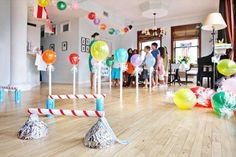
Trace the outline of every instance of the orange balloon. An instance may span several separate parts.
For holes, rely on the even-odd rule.
[[[55,63],[56,59],[56,52],[55,52],[52,50],[45,50],[43,53],[42,58],[46,64],[51,64]]]
[[[107,29],[107,25],[105,24],[101,24],[100,27],[101,30],[106,30]]]

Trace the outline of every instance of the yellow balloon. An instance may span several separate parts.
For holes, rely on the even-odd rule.
[[[93,58],[97,61],[103,61],[108,57],[109,53],[109,48],[106,42],[102,41],[97,41],[93,43],[91,49],[91,53]]]
[[[174,100],[174,101],[176,105],[179,109],[185,110],[190,109],[196,104],[197,100],[195,94],[189,89],[184,88],[179,90],[175,93]]]
[[[217,70],[220,71],[218,72],[225,76],[230,76],[236,73],[236,63],[232,60],[228,59],[224,59],[220,61],[217,66]]]
[[[49,1],[47,0],[38,0],[38,5],[42,7],[47,7],[49,5]]]

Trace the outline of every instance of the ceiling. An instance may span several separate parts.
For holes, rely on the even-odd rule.
[[[218,10],[219,2],[219,0],[162,0],[162,3],[166,3],[168,11],[168,15],[159,19],[160,20],[164,20],[176,18],[180,17],[193,16],[207,14],[211,12],[214,12]],[[139,5],[148,0],[92,0],[96,3],[100,5],[118,15],[121,17],[123,17],[126,22],[141,23],[150,21],[151,20],[144,17],[142,17],[142,12]]]
[[[152,21],[152,19],[149,19],[142,16],[142,12],[139,5],[149,0],[91,0],[78,0],[80,4],[88,2],[94,3],[100,6],[106,11],[111,12],[121,19],[123,19],[125,23],[135,25],[147,23]],[[159,18],[158,21],[165,20],[169,20],[177,18],[204,15],[218,10],[219,0],[161,0],[167,7],[168,12],[167,16]],[[50,19],[55,22],[62,22],[72,18],[82,17],[86,16],[87,12],[85,8],[80,8],[76,10],[69,8],[64,11],[59,11],[56,6],[50,5],[47,9]],[[40,22],[33,18],[33,5],[31,5],[37,1],[35,0],[29,0],[29,8],[28,17],[29,21],[35,23]],[[63,0],[66,1],[72,1],[70,0]],[[94,8],[88,8],[91,10]]]

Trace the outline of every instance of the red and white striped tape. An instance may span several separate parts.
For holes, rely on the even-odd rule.
[[[56,99],[54,100],[61,99],[94,99],[103,97],[104,99],[106,96],[106,94],[100,94],[102,95],[96,94],[81,94],[79,95],[49,95],[48,98],[51,99]]]
[[[0,86],[0,88],[4,89],[13,90],[17,90],[17,88],[16,87],[6,86]]]
[[[29,108],[28,111],[29,114],[47,115],[51,115],[64,116],[68,116],[85,117],[103,117],[105,116],[105,112],[103,111],[96,111],[80,110],[75,110],[71,109],[73,110],[57,109],[49,109],[33,108]]]

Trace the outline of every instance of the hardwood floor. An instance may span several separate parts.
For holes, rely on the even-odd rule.
[[[119,139],[124,139],[129,141],[130,145],[123,145],[117,144],[107,149],[98,150],[86,148],[83,144],[83,139],[86,133],[98,119],[94,118],[85,118],[57,117],[52,119],[40,118],[49,125],[49,133],[47,137],[39,140],[29,141],[19,140],[16,135],[20,127],[24,124],[27,119],[28,115],[25,110],[29,107],[41,107],[45,108],[45,103],[47,92],[47,86],[43,84],[41,88],[36,88],[29,92],[24,92],[21,105],[15,105],[13,99],[11,99],[11,94],[6,95],[6,102],[0,105],[0,157],[46,157],[50,156],[63,157],[92,157],[96,156],[103,157],[156,157],[154,156],[164,157],[236,157],[236,117],[229,119],[220,119],[214,114],[212,110],[195,108],[189,111],[182,111],[176,108],[166,97],[166,90],[157,89],[151,93],[144,89],[140,89],[139,97],[137,100],[135,94],[135,89],[124,89],[123,103],[120,103],[119,93],[119,89],[113,89],[111,93],[107,87],[103,87],[102,92],[108,94],[105,100],[105,105],[106,117],[113,130]],[[56,108],[69,109],[89,109],[94,110],[95,104],[93,100],[85,101],[62,100],[56,102]],[[72,93],[72,87],[69,85],[53,85],[53,94],[67,94]],[[89,89],[85,88],[76,93],[90,93]],[[176,87],[169,88],[168,91],[176,91],[179,87],[177,84]]]

